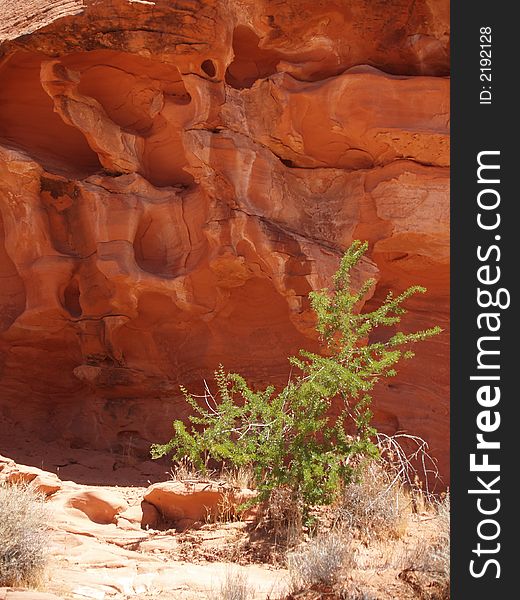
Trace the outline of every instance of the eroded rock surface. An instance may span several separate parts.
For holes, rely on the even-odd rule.
[[[108,1],[0,2],[0,183],[0,354],[2,419],[6,426],[48,442],[59,440],[76,447],[107,448],[133,456],[146,456],[150,442],[169,438],[171,420],[186,413],[178,388],[180,383],[197,390],[220,362],[259,383],[282,383],[288,376],[286,357],[302,347],[316,349],[307,293],[326,284],[352,239],[369,239],[370,253],[359,274],[375,276],[378,282],[370,306],[413,283],[425,284],[429,294],[413,300],[404,327],[448,326],[449,240],[449,5],[434,0],[294,2],[188,0],[181,2]],[[395,380],[381,384],[375,396],[376,424],[389,434],[400,429],[427,438],[445,475],[448,468],[448,332],[424,344]]]
[[[266,563],[232,565],[225,553],[226,544],[233,545],[245,532],[248,524],[241,522],[206,525],[191,518],[192,531],[181,534],[159,516],[154,507],[143,500],[144,496],[156,497],[157,484],[148,488],[82,485],[73,481],[62,481],[50,472],[38,470],[41,477],[57,481],[59,490],[45,498],[48,509],[48,564],[40,585],[42,591],[0,588],[0,600],[56,600],[60,599],[123,600],[130,598],[145,600],[203,600],[215,594],[230,571],[241,573],[255,591],[254,599],[263,600],[270,594],[281,599],[287,586],[287,571]],[[201,489],[204,484],[186,485],[179,483],[184,490],[181,506],[193,515],[202,517],[205,497]],[[35,469],[0,455],[0,485],[8,485],[16,481],[12,474],[34,473]],[[186,553],[191,549],[190,538],[195,536],[209,554],[216,549],[222,551],[217,560],[204,560],[201,553],[192,552],[188,563]],[[89,477],[87,464],[78,464],[77,474],[83,479]],[[207,482],[209,486],[222,487],[224,482]],[[34,480],[29,485],[39,488],[38,482]]]

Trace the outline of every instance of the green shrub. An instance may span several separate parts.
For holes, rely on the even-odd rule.
[[[47,560],[48,538],[48,512],[41,496],[37,495],[29,486],[7,485],[0,485],[0,586],[7,586],[32,585],[37,584],[44,570]]]
[[[354,474],[354,457],[378,457],[378,450],[373,441],[375,431],[371,426],[370,393],[379,378],[394,376],[397,362],[414,356],[407,346],[436,334],[441,330],[437,327],[412,333],[399,332],[388,335],[386,341],[371,342],[368,337],[376,328],[397,325],[405,311],[402,305],[413,294],[425,292],[424,288],[414,286],[396,297],[390,292],[382,305],[374,311],[359,313],[359,308],[375,282],[372,278],[364,282],[358,290],[352,289],[350,272],[359,262],[367,249],[367,244],[356,241],[346,252],[333,279],[334,289],[311,292],[309,298],[316,317],[316,328],[323,345],[323,355],[301,350],[299,356],[288,359],[298,373],[280,392],[272,386],[259,390],[252,389],[241,375],[226,372],[222,366],[215,372],[216,394],[209,392],[199,398],[181,388],[193,412],[188,425],[180,421],[173,422],[174,436],[167,444],[151,446],[154,459],[170,453],[174,461],[188,458],[196,468],[203,469],[210,458],[227,467],[253,467],[261,500],[267,500],[274,489],[288,488],[306,513],[311,506],[331,503],[337,496],[343,484],[351,480]],[[336,418],[329,417],[332,403],[343,408]]]

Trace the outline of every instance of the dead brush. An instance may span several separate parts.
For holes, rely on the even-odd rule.
[[[275,546],[279,545],[285,548],[293,547],[301,541],[303,533],[303,508],[301,503],[298,498],[295,498],[294,493],[289,487],[280,487],[272,490],[268,499],[261,505],[257,523],[257,529],[263,530],[268,536],[273,538]]]
[[[44,572],[48,559],[48,533],[49,511],[44,502],[43,496],[37,493],[29,485],[9,485],[1,484],[0,489],[0,586],[9,586],[13,587],[25,585],[34,586],[38,584]]]
[[[240,467],[233,469],[226,468],[219,472],[218,477],[218,484],[225,490],[222,499],[217,508],[218,515],[216,520],[220,522],[233,522],[242,520],[245,515],[251,514],[255,503],[254,498],[255,494],[252,490],[256,488],[254,471],[249,467]]]
[[[346,527],[365,542],[377,539],[401,537],[405,532],[409,513],[417,508],[420,500],[425,501],[434,497],[428,487],[430,481],[435,480],[438,476],[434,460],[429,456],[427,443],[420,438],[403,434],[388,436],[384,434],[377,434],[377,444],[380,454],[380,460],[366,462],[359,465],[357,479],[346,485],[342,491],[341,499],[336,508],[334,518],[336,525],[342,528]],[[404,445],[412,446],[411,451],[405,451]]]
[[[337,532],[331,532],[315,537],[300,550],[292,552],[287,555],[287,564],[291,586],[294,592],[311,588],[313,586],[320,585],[331,587],[339,582],[355,564],[353,551],[350,538]]]
[[[382,463],[393,476],[395,483],[399,483],[410,492],[410,493],[415,508],[422,502],[436,501],[435,488],[441,481],[436,461],[430,454],[428,443],[420,437],[402,433],[397,433],[391,436],[377,432],[376,437],[376,444],[379,450]]]
[[[222,499],[218,506],[218,515],[217,520],[225,523],[232,522],[240,520],[240,510],[234,495],[232,491],[228,491],[223,494]]]
[[[251,466],[241,466],[234,468],[224,468],[219,474],[219,478],[235,489],[247,489],[252,490],[256,489],[256,476]]]
[[[234,490],[226,488],[222,488],[222,497],[213,510],[207,509],[205,523],[230,523],[240,521],[244,510],[243,504],[237,496]]]
[[[194,467],[193,463],[186,457],[185,457],[175,462],[174,466],[170,469],[169,474],[172,481],[187,483],[208,482],[213,478],[216,472],[208,469],[200,470]]]
[[[345,486],[342,495],[340,504],[336,510],[336,522],[356,535],[364,541],[369,541],[374,538],[398,538],[404,533],[406,520],[405,515],[406,502],[404,493],[400,485],[393,483],[391,474],[381,464],[374,462],[365,466],[361,473],[360,479]]]

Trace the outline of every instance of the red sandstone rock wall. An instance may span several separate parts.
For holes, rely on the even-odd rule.
[[[260,382],[285,380],[289,369],[284,357],[302,347],[316,347],[306,297],[310,290],[325,285],[352,238],[369,239],[371,250],[363,268],[379,280],[372,303],[415,282],[428,286],[428,295],[414,300],[404,327],[448,326],[449,262],[449,9],[445,0],[295,0],[280,2],[265,0],[96,1],[0,2],[0,230],[0,356],[2,425],[37,434],[40,439],[138,452],[168,435],[171,419],[185,410],[177,389],[180,383],[197,387],[220,362]],[[448,473],[448,333],[421,346],[396,379],[379,385],[375,399],[376,422],[385,431],[405,430],[426,438]]]

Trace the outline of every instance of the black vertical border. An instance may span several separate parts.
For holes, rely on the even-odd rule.
[[[520,194],[513,182],[520,171],[520,157],[512,148],[513,139],[518,136],[518,65],[520,32],[514,16],[516,3],[475,0],[471,2],[452,0],[451,9],[451,255],[451,495],[452,502],[451,536],[451,599],[456,600],[498,600],[518,597],[518,588],[514,581],[520,574],[520,563],[516,559],[515,538],[519,531],[520,514],[512,515],[518,503],[513,489],[520,480],[520,433],[517,407],[520,402],[519,384],[515,381],[515,370],[520,374],[520,365],[514,344],[520,325],[514,316],[516,297],[512,290],[519,268],[517,258],[520,254],[520,231],[517,226],[520,202]],[[477,427],[476,418],[480,408],[476,401],[477,383],[468,379],[476,373],[477,341],[478,337],[477,270],[482,263],[477,260],[477,245],[490,246],[496,234],[500,235],[500,263],[501,277],[499,286],[511,290],[511,306],[501,311],[500,348],[501,401],[499,405],[501,424],[496,437],[501,441],[501,449],[491,452],[489,457],[500,462],[500,491],[501,509],[495,517],[501,526],[501,534],[494,543],[478,540],[477,525],[485,517],[477,511],[477,496],[467,492],[475,487],[477,473],[470,473],[469,456],[475,451]],[[483,188],[477,184],[477,154],[486,150],[500,150],[500,184],[496,186],[501,198],[500,208],[501,223],[498,231],[483,232],[477,225],[477,194]],[[479,541],[486,548],[500,542],[500,551],[486,556],[499,560],[501,572],[497,580],[495,568],[488,568],[481,578],[470,575],[469,564]],[[480,80],[480,30],[484,27],[492,27],[492,82]],[[492,104],[480,104],[479,95],[484,85],[491,86]],[[483,554],[478,564],[481,569],[485,558]]]

